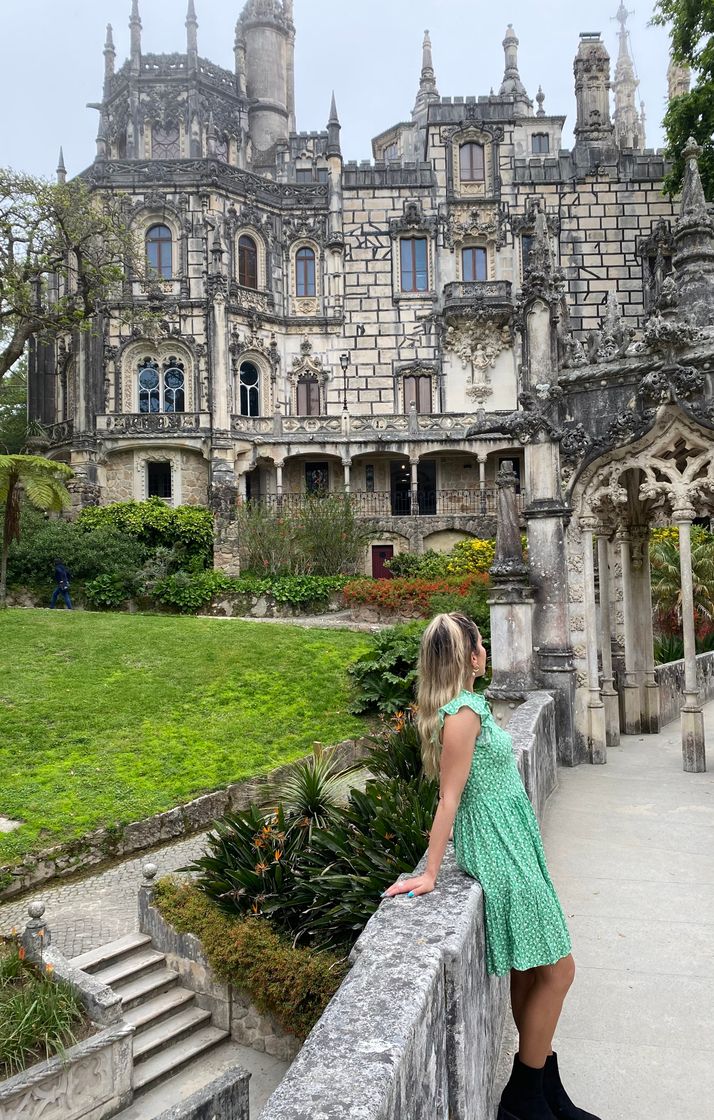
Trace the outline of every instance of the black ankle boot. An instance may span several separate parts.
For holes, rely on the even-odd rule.
[[[573,1104],[562,1085],[559,1073],[556,1052],[546,1058],[543,1079],[543,1087],[544,1095],[551,1110],[557,1120],[600,1120],[595,1115],[579,1108]]]
[[[524,1065],[516,1053],[510,1079],[503,1092],[496,1120],[554,1120],[553,1114],[546,1101],[543,1091],[544,1068],[535,1068]]]

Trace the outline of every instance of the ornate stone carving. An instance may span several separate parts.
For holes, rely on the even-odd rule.
[[[392,239],[396,239],[405,234],[422,232],[432,237],[436,234],[437,218],[433,216],[424,216],[422,205],[419,200],[408,200],[404,205],[403,215],[399,218],[390,220],[389,225],[389,232]]]
[[[485,374],[488,369],[494,367],[500,352],[512,344],[510,326],[496,323],[487,313],[478,313],[464,320],[458,325],[447,327],[444,340],[445,349],[453,351],[460,359],[464,368],[472,367]]]
[[[325,244],[325,219],[321,216],[302,209],[298,214],[284,217],[282,227],[283,231],[282,238],[283,249],[288,250],[295,241],[302,239],[312,240],[322,248]]]
[[[451,249],[459,246],[468,238],[481,238],[494,242],[498,249],[504,244],[504,235],[505,213],[501,208],[492,203],[481,206],[472,204],[466,209],[451,209],[443,222],[444,246]]]
[[[658,308],[645,324],[644,331],[644,343],[650,351],[663,354],[667,361],[672,361],[675,353],[691,345],[703,337],[701,330],[684,317],[669,315],[665,317]],[[673,288],[675,293],[671,298],[676,298],[676,287],[673,280],[667,278],[671,286],[667,290],[669,299]]]
[[[617,358],[624,357],[634,335],[634,329],[625,325],[621,315],[617,298],[614,292],[610,291],[607,296],[605,315],[602,319],[600,330],[591,332],[588,336],[588,355],[591,363],[612,361]]]
[[[320,358],[312,355],[312,343],[306,337],[301,344],[300,353],[293,358],[291,369],[288,372],[288,379],[295,384],[301,377],[310,377],[318,380],[322,385],[327,379],[328,375]]]

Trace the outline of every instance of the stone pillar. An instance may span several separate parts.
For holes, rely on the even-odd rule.
[[[564,765],[576,765],[586,759],[586,745],[576,734],[574,717],[575,703],[575,671],[571,644],[568,602],[568,580],[565,538],[565,524],[570,512],[560,497],[560,468],[559,445],[537,438],[525,444],[526,489],[530,502],[524,513],[527,524],[529,552],[530,580],[535,596],[533,612],[533,649],[537,658],[538,673],[544,687],[556,692],[559,762]]]
[[[283,470],[282,463],[276,463],[276,491],[278,498],[282,497],[283,491]]]
[[[29,960],[38,963],[42,960],[44,951],[51,945],[51,934],[44,918],[45,906],[43,902],[35,900],[28,905],[28,915],[30,919],[25,928],[21,937],[21,943]]]
[[[591,762],[595,764],[605,763],[607,759],[606,747],[607,741],[605,708],[600,692],[598,658],[598,636],[593,552],[596,524],[590,519],[581,519],[581,525],[583,540],[583,573],[584,607],[588,687],[587,715],[588,741]]]
[[[623,701],[624,733],[629,734],[639,734],[641,730],[641,709],[640,682],[638,678],[637,662],[635,612],[636,608],[636,598],[633,587],[631,547],[631,531],[628,525],[619,530],[617,537],[620,551],[622,574],[622,601],[624,625],[624,646],[625,668],[623,686]]]
[[[350,475],[351,465],[351,459],[343,460],[344,484],[344,490],[346,494],[350,495],[351,483]]]
[[[618,746],[620,739],[619,703],[617,691],[614,686],[614,678],[612,662],[612,628],[611,605],[610,547],[607,535],[601,528],[597,535],[599,587],[600,597],[600,642],[602,665],[602,698],[605,709],[606,737],[607,747]]]
[[[489,698],[493,700],[496,718],[506,713],[510,702],[523,700],[524,693],[535,687],[532,628],[533,599],[527,566],[523,558],[516,495],[517,480],[511,460],[503,462],[497,478],[497,527],[495,560],[491,569],[492,587],[490,598],[492,682],[488,691]]]
[[[705,743],[703,713],[697,681],[693,585],[691,559],[691,528],[693,511],[674,510],[674,519],[679,531],[679,542],[682,598],[681,602],[685,669],[684,700],[681,710],[681,721],[683,769],[688,772],[704,772],[706,768]]]
[[[410,511],[413,517],[419,514],[418,494],[418,460],[410,460],[411,478],[411,492]]]
[[[652,734],[657,734],[660,729],[660,698],[655,669],[654,656],[654,640],[649,543],[650,534],[648,529],[644,542],[641,573],[641,627],[643,639],[643,659],[644,679],[642,711],[643,729]]]
[[[212,405],[214,430],[228,435],[230,428],[230,410],[231,388],[229,380],[229,364],[226,308],[227,278],[222,275],[209,276],[209,290],[211,298],[212,319],[211,360]]]

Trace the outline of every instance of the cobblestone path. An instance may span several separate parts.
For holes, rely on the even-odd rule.
[[[94,869],[79,877],[39,885],[34,891],[0,905],[0,933],[9,934],[15,927],[19,933],[28,921],[27,908],[31,900],[39,900],[45,903],[45,917],[51,933],[53,945],[69,958],[116,939],[137,929],[137,894],[142,881],[142,868],[148,862],[156,863],[160,876],[175,871],[203,852],[206,836],[205,832],[133,856],[98,872]]]

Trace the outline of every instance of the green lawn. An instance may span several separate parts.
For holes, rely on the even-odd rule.
[[[32,610],[5,610],[0,617],[0,814],[26,823],[18,830],[0,836],[0,865],[16,862],[25,854],[103,826],[120,825],[166,809],[304,754],[315,740],[329,743],[364,732],[364,722],[348,713],[349,691],[346,667],[367,645],[360,633],[194,618]]]

